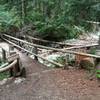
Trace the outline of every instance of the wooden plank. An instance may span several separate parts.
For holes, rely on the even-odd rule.
[[[19,58],[19,54],[15,54],[13,55],[12,55],[8,57],[7,56],[7,61],[10,62],[11,62]]]
[[[27,35],[28,38],[34,40],[43,42],[48,43],[52,43],[62,45],[69,46],[74,46],[74,44],[68,43],[57,42],[46,40],[41,39],[32,37],[32,36]],[[86,45],[87,46],[86,47],[98,45],[98,44],[95,43],[91,45]],[[84,47],[85,45],[79,45]],[[73,48],[74,47],[72,47],[72,48]],[[69,47],[69,49],[70,49],[70,48]]]
[[[75,49],[85,48],[90,47],[98,46],[98,44],[90,44],[92,45],[88,45],[76,46],[71,47],[62,49],[62,50],[66,50]]]
[[[17,60],[14,60],[12,63],[5,67],[0,69],[0,73],[3,72],[4,72],[10,69],[11,68],[13,68],[17,62]]]
[[[69,50],[65,50],[53,48],[40,45],[34,44],[21,40],[8,35],[4,35],[8,37],[19,41],[25,43],[34,47],[34,46],[40,48],[52,50],[60,52],[73,54],[77,55],[81,55],[89,57],[98,58],[100,58],[100,56],[96,55],[89,54],[85,53],[77,52]],[[6,40],[8,39],[3,39],[13,44],[15,43],[12,43],[13,42]],[[17,46],[18,46],[18,45],[14,44]],[[19,47],[20,47],[21,46],[19,46]]]
[[[9,49],[10,49],[8,44],[3,42],[0,43],[0,48],[1,48],[7,52],[5,53],[9,53]]]
[[[21,49],[29,53],[42,59],[49,62],[50,63],[51,63],[58,66],[63,67],[63,65],[56,62],[51,61],[44,58],[38,55],[36,55],[36,54],[29,51],[17,45],[16,44],[9,41],[5,39],[4,40],[13,45],[16,46],[16,47]]]
[[[47,43],[51,43],[56,44],[63,45],[67,46],[65,45],[70,46],[72,45],[69,43],[65,43],[52,41],[40,39],[39,38],[35,38],[31,36],[27,35],[28,38],[34,40]]]
[[[6,40],[8,39],[4,39],[4,40],[13,45],[16,46],[16,47],[21,49],[31,54],[40,58],[44,60],[57,66],[63,67],[63,65],[56,62],[51,61],[46,59],[45,58],[38,55],[34,53],[32,53],[32,52],[25,49],[19,46],[14,43],[11,43],[13,42]]]
[[[44,46],[35,44],[22,40],[8,35],[4,34],[4,36],[5,36],[12,39],[16,40],[29,45],[35,47],[42,48],[50,50],[56,50],[54,51],[58,50],[62,50],[60,49],[55,48]]]
[[[4,64],[0,66],[0,69],[8,65],[10,63],[6,62],[8,63],[4,63]]]
[[[49,47],[41,45],[34,44],[20,39],[16,38],[13,37],[8,35],[4,34],[4,36],[11,38],[26,44],[32,46],[45,49],[58,51],[62,50],[60,51],[64,50],[64,49],[61,49]],[[65,50],[76,49],[84,47],[86,46],[76,46],[78,47],[73,46],[75,47],[64,48],[66,49]],[[92,46],[97,46],[99,44],[93,44],[95,45],[91,45]],[[86,47],[90,47],[90,45],[87,45]]]

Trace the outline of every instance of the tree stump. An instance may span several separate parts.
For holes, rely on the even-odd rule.
[[[84,59],[80,61],[80,68],[86,69],[88,73],[88,76],[87,77],[91,80],[92,80],[95,74],[95,68],[94,59],[92,58],[87,58],[89,57],[85,58]]]

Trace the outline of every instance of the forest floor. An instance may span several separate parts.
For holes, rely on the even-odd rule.
[[[100,100],[100,87],[97,87],[100,85],[95,77],[92,81],[87,78],[87,74],[85,70],[76,69],[72,68],[68,70],[64,70],[60,68],[48,68],[45,66],[28,57],[28,56],[23,54],[20,52],[18,52],[20,56],[22,63],[22,65],[26,68],[27,72],[26,70],[27,77],[25,78],[13,78],[7,79],[6,83],[4,82],[6,84],[1,84],[3,82],[0,82],[0,96],[0,100]]]
[[[27,58],[24,56],[20,54],[21,57],[23,61],[23,65],[27,68],[27,74],[28,74],[26,78],[25,79],[21,78],[14,79],[16,78],[8,79],[6,83],[7,84],[0,85],[0,100],[100,100],[100,87],[98,87],[99,84],[95,78],[92,80],[87,79],[87,75],[86,71],[77,69],[74,69],[64,70],[60,68],[59,69],[55,68],[56,69],[52,69],[44,68],[46,67],[38,64],[38,63],[33,65],[29,64],[29,63],[33,61],[35,64],[35,61],[33,60],[28,61],[28,56]],[[19,82],[15,82],[19,80],[21,79],[21,81]]]
[[[68,70],[56,69],[54,70],[42,71],[41,73],[35,74],[35,73],[29,76],[24,80],[20,83],[18,84],[14,82],[15,79],[9,81],[7,84],[0,86],[0,100],[100,100],[100,87],[98,87],[98,84],[96,80],[95,79],[91,81],[87,79],[86,78],[86,74],[84,70]]]

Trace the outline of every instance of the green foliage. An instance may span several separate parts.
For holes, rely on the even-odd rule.
[[[65,65],[67,63],[64,56],[60,56],[62,57],[57,57],[55,61],[54,59],[54,61],[60,64]],[[57,67],[59,66],[54,66]]]
[[[5,78],[9,78],[10,76],[9,72],[2,72],[4,73],[0,73],[0,80],[3,80]]]
[[[82,31],[80,31],[74,27],[75,26],[69,24],[64,20],[62,15],[60,15],[57,17],[58,16],[51,18],[45,18],[45,20],[43,15],[44,14],[42,14],[38,12],[33,12],[35,13],[31,13],[31,16],[28,16],[28,19],[31,23],[32,21],[34,22],[33,25],[34,26],[36,27],[35,33],[36,33],[35,35],[42,38],[56,41],[59,41],[63,39],[77,38],[81,32]]]
[[[0,74],[0,80],[3,80],[5,78],[11,77],[10,76],[9,72],[3,72],[1,73]],[[8,63],[4,62],[0,57],[0,67],[4,67],[8,65]]]
[[[16,1],[12,0],[8,1],[9,0],[1,0],[0,11],[0,31],[6,31],[10,29],[10,27],[14,26],[15,27],[21,28],[31,23],[35,28],[36,29],[33,35],[37,36],[41,38],[52,40],[59,41],[63,39],[77,38],[83,31],[79,30],[80,29],[75,28],[75,26],[84,28],[83,29],[83,30],[87,30],[91,28],[91,26],[85,21],[100,21],[100,1],[98,0],[14,0]]]
[[[4,9],[5,6],[0,5],[0,32],[4,31],[2,32],[4,32],[8,31],[11,26],[19,27],[20,25],[20,19],[17,15],[16,17],[16,10],[14,8],[9,11],[6,11],[6,9]]]
[[[75,60],[69,60],[68,63],[69,66],[75,66]]]
[[[91,48],[89,53],[92,54],[94,54],[95,56],[96,52],[96,48]]]

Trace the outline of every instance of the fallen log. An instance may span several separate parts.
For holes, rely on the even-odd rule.
[[[89,57],[98,58],[100,58],[100,56],[96,55],[89,54],[85,53],[77,52],[68,50],[64,50],[55,48],[48,47],[40,45],[30,43],[26,41],[18,39],[8,35],[5,34],[3,35],[12,39],[15,39],[16,40],[24,43],[30,45],[34,47],[41,48],[45,49],[52,50],[64,53],[68,53],[77,55],[81,55]],[[9,42],[11,41],[8,41],[8,40],[3,38],[3,39]],[[15,43],[13,43],[13,44],[14,44]],[[18,45],[17,44],[17,46],[18,46]],[[12,43],[12,42],[11,42],[11,43]]]
[[[56,62],[51,61],[46,59],[45,58],[38,55],[34,53],[32,53],[32,52],[25,49],[19,46],[14,43],[11,43],[13,42],[6,40],[8,39],[4,39],[4,40],[18,48],[22,49],[22,50],[26,51],[26,52],[38,57],[44,60],[57,66],[63,67],[63,65]]]

